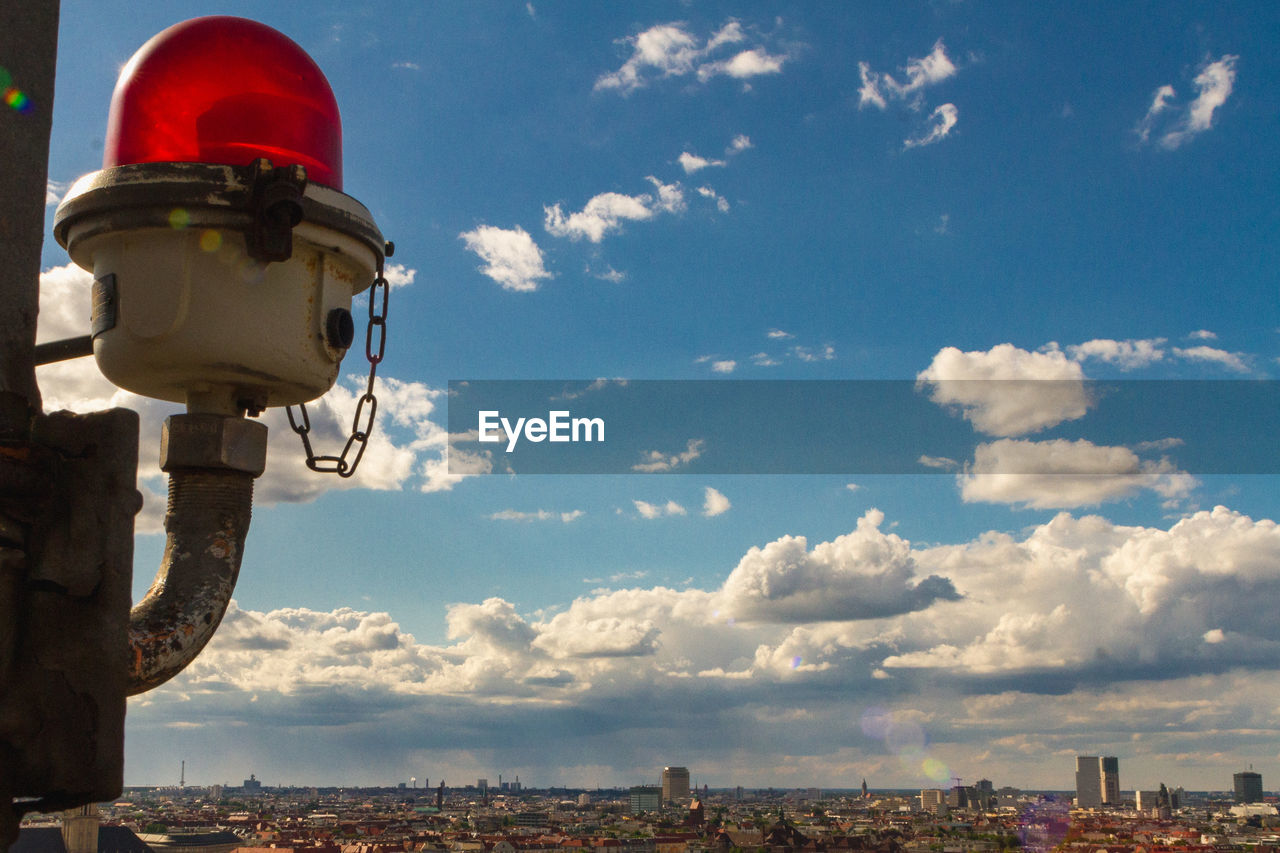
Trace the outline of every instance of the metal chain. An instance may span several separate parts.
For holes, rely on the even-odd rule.
[[[320,473],[335,473],[344,478],[351,477],[356,471],[373,429],[377,406],[374,386],[377,369],[385,354],[389,286],[385,276],[381,259],[378,264],[377,275],[369,291],[369,316],[366,334],[366,357],[370,365],[366,390],[359,400],[353,420],[350,434],[340,455],[315,455],[309,437],[311,426],[305,403],[299,404],[300,422],[295,417],[292,405],[286,408],[289,423],[294,432],[300,436],[306,456],[307,468]]]

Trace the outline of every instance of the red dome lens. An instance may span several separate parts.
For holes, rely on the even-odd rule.
[[[152,162],[195,162],[243,166],[265,157],[276,166],[305,165],[310,180],[342,190],[341,124],[336,101],[328,82],[314,61],[292,40],[264,24],[238,17],[214,16],[183,21],[154,36],[135,53],[121,73],[111,101],[103,167]]]

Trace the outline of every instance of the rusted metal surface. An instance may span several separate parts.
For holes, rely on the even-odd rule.
[[[132,608],[129,623],[129,660],[128,691],[131,696],[155,688],[185,668],[212,638],[227,608],[237,579],[250,520],[253,475],[240,471],[180,470],[171,471],[168,508],[165,521],[167,537],[162,566],[145,598]]]
[[[0,646],[0,840],[0,851],[8,845],[24,810],[48,811],[118,797],[123,781],[123,737],[126,691],[128,614],[132,580],[133,517],[140,505],[136,487],[138,417],[133,411],[115,410],[86,416],[61,412],[34,418],[29,443],[0,446]]]
[[[187,413],[167,418],[162,431],[160,461],[162,470],[169,472],[184,469],[202,469],[240,471],[258,477],[265,469],[268,430],[264,424],[242,418],[203,413]]]
[[[148,163],[117,166],[85,175],[72,186],[57,211],[54,227],[55,238],[65,247],[71,229],[87,219],[94,222],[82,232],[85,238],[115,230],[154,227],[170,228],[169,215],[175,206],[199,213],[202,227],[220,227],[246,232],[254,228],[254,183],[257,175],[256,166],[230,166],[195,163]],[[368,210],[357,200],[327,186],[308,183],[299,201],[303,221],[344,234],[364,244],[380,260],[387,244]]]
[[[129,659],[128,691],[131,696],[154,688],[178,673],[194,660],[215,633],[234,592],[250,522],[253,480],[265,467],[267,429],[262,424],[240,418],[208,414],[183,414],[167,418],[162,439],[162,468],[170,474],[168,505],[165,520],[167,538],[162,564],[146,597],[132,608],[129,623]]]

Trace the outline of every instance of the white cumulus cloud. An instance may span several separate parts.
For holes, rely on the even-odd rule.
[[[641,500],[633,500],[633,504],[640,517],[651,520],[667,516],[682,516],[687,514],[687,510],[680,504],[672,500],[668,500],[663,504],[652,503]]]
[[[467,249],[477,254],[485,264],[480,271],[498,283],[505,289],[520,292],[530,292],[537,289],[541,280],[551,278],[552,274],[546,270],[542,251],[530,235],[520,225],[508,230],[494,226],[482,225],[475,229],[459,234],[460,239],[465,241]]]
[[[544,227],[548,233],[576,241],[584,238],[593,243],[600,243],[605,235],[621,230],[623,222],[648,220],[660,213],[678,213],[685,209],[684,191],[679,183],[666,184],[651,176],[647,179],[654,187],[654,192],[631,196],[613,192],[601,193],[591,198],[581,211],[565,214],[559,203],[544,208]]]
[[[730,19],[706,39],[694,34],[684,22],[672,22],[653,26],[633,36],[619,40],[620,44],[630,46],[631,54],[617,70],[599,76],[594,85],[595,91],[612,91],[627,95],[658,80],[693,76],[700,84],[718,76],[746,79],[762,75],[779,73],[788,59],[787,55],[770,53],[762,43],[742,50],[733,48],[751,40],[747,31],[737,19]]]
[[[1040,669],[1059,671],[1142,669],[1168,678],[1222,661],[1255,660],[1280,645],[1268,611],[1280,587],[1280,529],[1273,520],[1256,521],[1221,506],[1181,520],[1168,529],[1119,526],[1095,515],[1076,519],[1064,513],[1034,529],[1021,542],[1006,534],[990,534],[963,545],[937,547],[916,555],[920,565],[953,578],[964,599],[931,623],[923,648],[885,658],[885,667],[943,667],[975,674]],[[1232,642],[1232,635],[1212,633],[1229,623],[1242,641]]]
[[[1088,411],[1089,401],[1084,385],[1084,374],[1079,364],[1055,349],[1045,352],[1029,352],[1006,342],[986,351],[963,352],[955,347],[944,347],[934,357],[930,365],[916,376],[917,388],[926,392],[934,403],[947,407],[954,407],[980,431],[990,435],[1013,436],[1037,432],[1065,421],[1083,417]]]
[[[950,581],[935,575],[919,579],[909,543],[895,535],[881,532],[884,514],[873,509],[860,518],[854,531],[808,549],[805,537],[785,536],[761,548],[753,546],[726,579],[722,591],[724,608],[740,619],[764,622],[846,621],[889,616],[923,608],[936,601],[959,598]]]
[[[1217,348],[1202,345],[1188,348],[1173,348],[1173,354],[1182,359],[1219,365],[1229,370],[1246,374],[1250,369],[1243,355],[1239,353],[1233,353]]]
[[[1128,497],[1143,489],[1154,490],[1167,500],[1183,498],[1196,486],[1196,480],[1167,461],[1142,460],[1129,448],[1096,445],[1084,439],[1039,441],[1002,439],[976,447],[974,460],[959,477],[962,499],[967,502],[1010,503],[1038,509],[1082,507]]]
[[[956,74],[957,68],[947,55],[943,42],[940,38],[926,57],[910,59],[904,69],[906,81],[901,81],[886,73],[874,72],[868,62],[859,62],[861,85],[859,92],[861,106],[871,105],[885,110],[889,99],[914,99],[923,88],[943,81]]]
[[[1117,366],[1122,370],[1138,369],[1163,360],[1165,352],[1162,348],[1167,340],[1163,338],[1131,340],[1094,339],[1081,344],[1068,346],[1065,351],[1073,360],[1080,361],[1093,359]]]
[[[711,159],[706,158],[687,152],[682,152],[678,159],[679,163],[684,170],[686,174],[691,174],[709,167],[722,167],[727,166],[727,161],[723,160]]]
[[[728,511],[731,507],[731,503],[726,496],[714,488],[710,487],[705,487],[704,494],[703,515],[707,517],[714,517],[722,514]]]

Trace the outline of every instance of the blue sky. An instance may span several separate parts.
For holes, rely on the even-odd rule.
[[[1042,4],[464,3],[311,3],[302,11],[245,3],[63,3],[47,216],[72,180],[100,167],[108,101],[121,65],[156,31],[198,14],[253,16],[308,50],[330,80],[343,116],[345,190],[365,204],[397,247],[378,433],[359,476],[340,484],[309,473],[279,411],[267,412],[272,444],[234,607],[209,649],[185,674],[129,706],[127,783],[173,782],[184,758],[190,782],[328,783],[514,777],[533,785],[614,785],[653,781],[664,764],[686,764],[700,785],[934,786],[956,775],[1027,787],[1070,788],[1075,754],[1120,755],[1124,787],[1223,788],[1246,763],[1274,776],[1280,549],[1275,476],[1186,469],[1175,431],[1136,433],[1118,446],[1089,431],[1099,410],[1070,390],[1091,379],[1262,380],[1279,371],[1276,214],[1280,72],[1273,43],[1279,14],[1272,4]],[[598,379],[908,380],[972,434],[973,456],[921,462],[919,475],[730,475],[699,472],[719,436],[693,433],[651,450],[665,474],[505,476],[501,452],[459,443],[447,464],[446,386],[453,380],[556,380],[587,394]],[[160,421],[173,407],[114,390],[85,361],[41,370],[47,408],[131,405],[144,414],[136,588],[141,595],[159,558],[163,483],[153,463]],[[89,279],[46,239],[41,336],[81,334]],[[360,390],[356,377],[313,406],[319,430],[335,443]],[[1234,411],[1187,411],[1187,433],[1239,426]],[[1009,393],[971,379],[1036,379],[1063,394]]]

